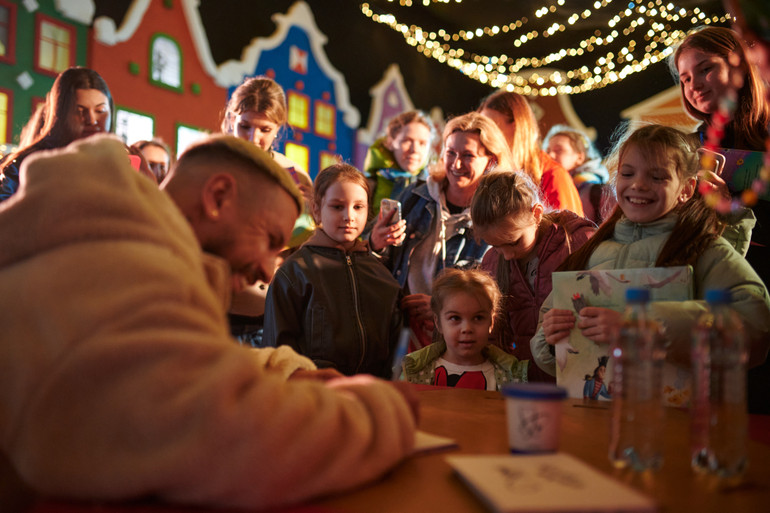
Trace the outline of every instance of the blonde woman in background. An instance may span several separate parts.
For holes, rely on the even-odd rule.
[[[383,252],[384,261],[405,291],[402,307],[406,312],[413,327],[420,325],[423,332],[433,331],[433,316],[430,306],[430,294],[434,277],[444,268],[468,268],[478,266],[488,247],[486,243],[475,238],[469,210],[473,195],[483,175],[496,168],[508,170],[512,168],[510,150],[502,133],[492,120],[480,114],[473,112],[450,119],[443,132],[443,149],[439,160],[425,184],[413,184],[400,195],[403,220],[390,225],[390,217],[379,216],[370,234],[370,243],[373,250]]]

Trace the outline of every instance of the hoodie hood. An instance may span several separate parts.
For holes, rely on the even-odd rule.
[[[601,159],[597,158],[586,162],[572,170],[570,173],[576,186],[579,187],[584,183],[592,183],[603,184],[608,182],[609,178],[609,174],[607,168],[602,164]]]
[[[364,164],[364,173],[368,176],[374,176],[379,169],[390,168],[394,168],[398,169],[398,165],[393,154],[385,145],[386,137],[381,137],[374,142],[368,149]]]

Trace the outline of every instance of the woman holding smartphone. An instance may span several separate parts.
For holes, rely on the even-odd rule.
[[[413,326],[420,323],[432,326],[432,313],[430,307],[430,293],[434,277],[442,269],[451,267],[468,268],[479,264],[489,245],[474,238],[469,209],[471,200],[482,176],[495,168],[511,170],[510,150],[502,133],[494,122],[478,113],[472,112],[449,120],[443,132],[443,150],[426,183],[410,185],[400,196],[402,221],[394,223],[395,208],[390,215],[379,214],[370,236],[370,246],[375,251],[382,252],[384,261],[406,293],[401,305]]]

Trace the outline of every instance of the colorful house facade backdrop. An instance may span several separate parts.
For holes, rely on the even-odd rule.
[[[284,88],[287,97],[289,131],[278,140],[276,149],[283,152],[314,178],[321,169],[340,160],[353,161],[357,127],[360,122],[360,113],[350,104],[348,87],[343,76],[329,61],[322,47],[328,39],[317,27],[312,12],[306,3],[300,1],[293,4],[286,14],[277,14],[272,17],[278,27],[271,37],[255,39],[244,53],[245,57],[242,61],[223,64],[223,72],[230,76],[240,75],[244,77],[263,75],[272,78]],[[230,89],[231,93],[241,80],[237,80]]]
[[[268,75],[285,89],[289,111],[288,128],[277,140],[276,147],[315,177],[319,170],[340,159],[362,167],[367,148],[380,136],[392,116],[414,108],[397,65],[390,65],[379,83],[371,87],[372,105],[367,126],[360,128],[360,112],[351,104],[346,79],[331,63],[323,50],[328,38],[319,30],[309,5],[299,0],[286,12],[273,15],[277,30],[269,37],[253,39],[240,59],[215,64],[198,8],[198,0],[133,0],[121,21],[103,17],[93,20],[95,9],[93,0],[0,0],[0,145],[17,142],[22,128],[51,86],[56,75],[68,66],[79,65],[95,68],[109,84],[116,107],[115,131],[128,143],[160,136],[178,153],[203,134],[219,131],[221,118],[229,94],[245,77]],[[542,130],[555,122],[565,122],[585,129],[566,98],[564,103],[540,110],[557,118],[540,119]]]
[[[118,28],[110,18],[98,18],[94,24],[94,38],[88,62],[90,66],[101,74],[110,86],[116,106],[116,133],[130,144],[140,139],[161,138],[179,152],[196,139],[208,133],[217,131],[226,99],[226,86],[218,84],[216,71],[195,0],[134,0]]]
[[[3,147],[17,141],[23,127],[51,87],[57,74],[73,65],[86,65],[89,28],[94,11],[93,2],[76,0],[71,2],[50,0],[20,1],[0,0],[0,154]]]

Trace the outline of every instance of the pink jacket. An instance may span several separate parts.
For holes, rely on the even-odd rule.
[[[500,328],[495,331],[503,347],[519,359],[530,361],[528,381],[554,381],[553,377],[547,374],[534,364],[531,353],[529,341],[537,330],[540,306],[552,290],[552,274],[563,261],[574,251],[584,244],[597,228],[593,223],[568,211],[560,211],[548,215],[544,218],[554,221],[539,236],[536,248],[539,260],[533,291],[516,261],[506,262],[493,247],[483,257],[482,268],[496,277],[504,296],[503,308],[507,317],[509,329]],[[509,276],[508,283],[501,283],[497,271],[501,262]]]

